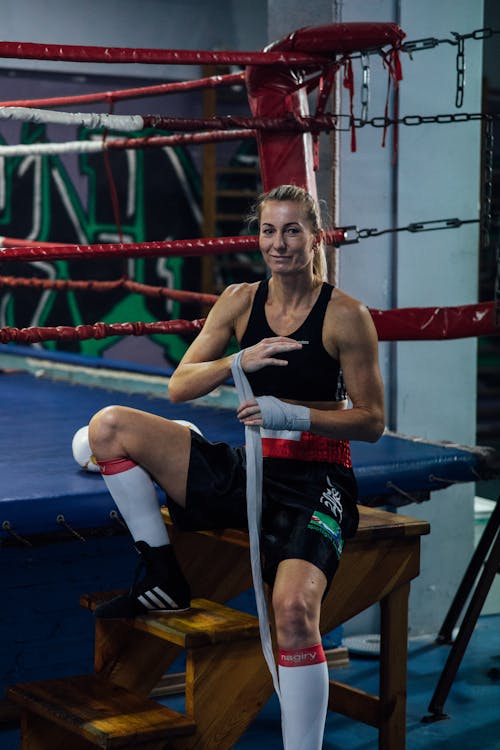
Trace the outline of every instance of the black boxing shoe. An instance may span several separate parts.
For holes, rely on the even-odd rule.
[[[139,541],[134,544],[141,558],[131,590],[126,594],[118,596],[109,601],[97,606],[94,612],[96,618],[104,619],[133,618],[140,615],[156,613],[173,613],[187,611],[190,607],[191,597],[190,588],[180,568],[171,545],[166,545],[159,547],[151,547],[146,542]]]

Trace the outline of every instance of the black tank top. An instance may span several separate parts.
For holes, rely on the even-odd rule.
[[[291,351],[276,357],[288,360],[287,368],[268,366],[255,372],[246,374],[255,396],[270,395],[280,398],[302,401],[339,401],[346,398],[345,388],[338,360],[331,357],[324,347],[322,341],[323,322],[333,286],[323,281],[322,288],[315,304],[301,326],[288,337],[301,341],[307,341],[300,350]],[[265,313],[265,305],[268,294],[268,280],[260,281],[255,295],[247,327],[240,341],[241,349],[251,346],[266,338],[278,335],[269,327]]]

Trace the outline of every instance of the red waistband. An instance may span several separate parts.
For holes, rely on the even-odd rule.
[[[337,440],[312,434],[308,432],[302,432],[299,440],[291,440],[279,438],[262,437],[262,444],[263,457],[292,459],[296,460],[338,463],[348,468],[352,468],[350,445],[349,441]]]

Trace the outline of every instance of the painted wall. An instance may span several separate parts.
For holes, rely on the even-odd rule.
[[[201,189],[199,168],[190,152],[182,146],[155,150],[117,151],[109,153],[109,173],[102,154],[64,154],[48,157],[27,155],[5,158],[0,172],[0,231],[3,236],[58,243],[145,242],[201,236]],[[200,317],[200,305],[184,306],[170,300],[130,294],[122,288],[108,293],[70,292],[18,287],[12,290],[6,287],[0,289],[0,325],[21,327],[92,324],[97,321],[149,321]],[[125,260],[87,261],[40,261],[33,264],[0,262],[0,274],[44,280],[64,279],[113,281],[125,276],[140,283],[195,290],[200,287],[200,259],[142,258]],[[188,341],[178,336],[132,337],[74,342],[46,342],[45,349],[140,362],[172,369],[184,352]],[[3,122],[0,127],[0,142],[10,144],[85,140],[102,136],[100,132],[78,127],[45,126]],[[44,79],[29,73],[10,75],[0,71],[0,97],[4,99],[59,96],[62,83],[50,73]],[[118,88],[117,79],[65,81],[65,95],[95,92],[107,84],[111,88]],[[169,103],[178,116],[192,112],[197,104],[187,97],[175,97]],[[152,99],[135,103],[136,111],[155,112],[156,101]],[[105,112],[107,105],[94,104],[94,111]],[[116,190],[116,204],[112,199],[112,187]]]

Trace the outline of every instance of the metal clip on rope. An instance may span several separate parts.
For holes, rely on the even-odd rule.
[[[109,516],[111,520],[115,521],[118,525],[127,530],[129,529],[121,517],[116,510],[115,511],[114,509],[109,512]]]
[[[14,530],[11,525],[10,521],[4,520],[2,524],[2,529],[10,534],[14,538],[21,543],[26,546],[31,547],[33,546],[31,542],[25,538],[21,536],[16,532]]]
[[[87,540],[74,529],[69,525],[65,519],[64,515],[60,514],[56,516],[56,522],[61,525],[65,527],[69,532],[82,542],[86,542]]]

